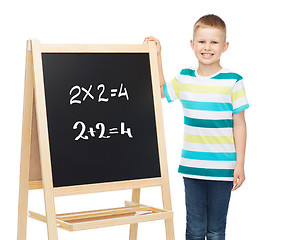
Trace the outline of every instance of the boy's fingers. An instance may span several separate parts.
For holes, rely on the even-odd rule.
[[[239,177],[238,176],[234,176],[233,185],[232,191],[236,190],[238,187],[237,187],[239,179]]]
[[[235,184],[232,190],[233,191],[237,190],[240,186],[239,186],[238,182],[237,184]]]
[[[153,40],[153,37],[149,36],[150,37],[145,37],[145,40]]]
[[[144,39],[144,42],[149,41],[155,41],[156,44],[159,44],[159,40],[151,36],[147,37]]]
[[[235,180],[234,178],[232,191],[235,191],[237,189],[243,184],[244,180],[245,179],[238,178]]]
[[[237,188],[237,181],[236,184],[234,180],[233,185],[232,191],[236,190]]]

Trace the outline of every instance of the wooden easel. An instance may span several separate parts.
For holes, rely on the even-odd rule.
[[[159,220],[164,219],[165,223],[167,240],[174,240],[173,217],[169,184],[162,116],[159,83],[159,77],[157,63],[156,47],[154,43],[139,45],[108,45],[106,49],[104,45],[62,45],[40,44],[40,41],[27,41],[24,99],[22,135],[20,179],[18,216],[18,240],[25,240],[26,236],[28,207],[28,194],[29,190],[38,189],[44,189],[44,194],[46,217],[33,212],[29,212],[29,216],[33,218],[47,223],[48,237],[49,240],[58,240],[57,227],[70,231],[98,228],[126,224],[130,224],[130,240],[137,240],[138,223],[148,221]],[[150,54],[151,70],[153,82],[154,102],[155,106],[160,158],[161,177],[137,180],[63,187],[53,187],[52,173],[51,166],[44,90],[41,54],[43,52],[124,52],[126,47],[127,51],[138,52],[145,52]],[[125,201],[125,207],[84,212],[63,214],[56,214],[55,210],[54,197],[90,193],[119,190],[124,190],[127,189],[132,189],[132,202]],[[140,204],[140,188],[160,186],[162,191],[163,205],[164,209],[158,209]],[[147,211],[149,214],[141,215],[135,214],[141,211]]]

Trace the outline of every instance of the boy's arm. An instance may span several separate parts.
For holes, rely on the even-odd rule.
[[[159,73],[160,87],[161,97],[164,98],[165,96],[163,88],[163,85],[165,82],[163,71],[162,64],[161,54],[162,53],[158,54],[158,61]]]
[[[150,37],[146,37],[144,41],[144,42],[147,41],[154,41],[156,43],[157,49],[158,64],[159,74],[160,85],[161,97],[163,98],[165,97],[163,89],[163,85],[165,82],[163,71],[162,65],[161,52],[161,48],[160,41],[157,39],[151,36]]]
[[[237,160],[235,168],[234,173],[233,191],[239,188],[245,180],[244,165],[245,158],[246,138],[246,125],[244,113],[246,111],[242,111],[242,112],[233,115],[233,129],[234,139],[236,151]]]

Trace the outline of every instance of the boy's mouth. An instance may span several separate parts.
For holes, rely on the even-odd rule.
[[[210,58],[215,54],[211,53],[201,53],[201,55],[205,58]]]
[[[213,56],[215,54],[211,53],[201,53],[201,55],[206,56]]]

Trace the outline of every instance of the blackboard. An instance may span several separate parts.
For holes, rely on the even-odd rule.
[[[154,108],[149,53],[42,53],[43,73],[51,162],[53,181],[53,187],[59,187],[131,180],[161,177]]]

